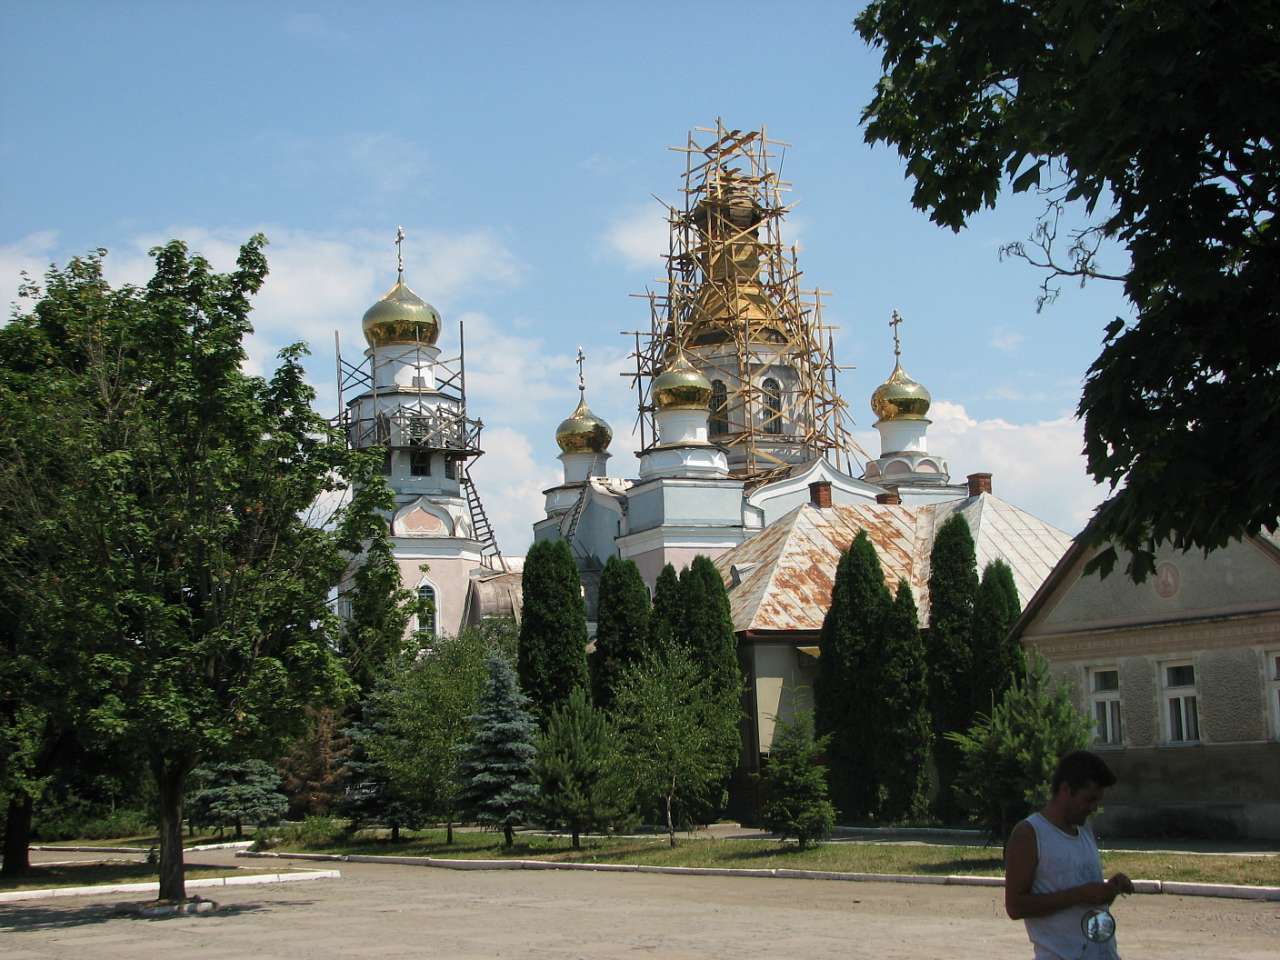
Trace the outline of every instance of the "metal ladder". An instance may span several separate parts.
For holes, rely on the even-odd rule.
[[[481,556],[483,565],[496,570],[507,571],[507,565],[501,554],[494,531],[487,517],[474,483],[469,474],[469,470],[465,466],[462,471],[461,480],[470,513],[475,539],[481,543]]]

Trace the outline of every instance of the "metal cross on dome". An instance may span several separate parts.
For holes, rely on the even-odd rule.
[[[892,312],[889,324],[893,329],[894,347],[895,357],[900,357],[901,352],[900,347],[900,340],[898,327],[904,320],[895,308]]]
[[[585,393],[584,367],[585,355],[580,345],[577,349],[576,360],[579,369],[578,378],[578,386],[581,395]]]
[[[403,250],[403,242],[405,238],[405,233],[402,226],[398,226],[395,243],[397,250],[397,266],[398,282],[402,283],[404,271]]]

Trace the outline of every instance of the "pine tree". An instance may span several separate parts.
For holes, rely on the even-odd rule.
[[[536,723],[527,709],[530,700],[521,691],[511,665],[500,656],[492,656],[488,663],[488,681],[480,697],[479,710],[472,718],[472,736],[461,748],[459,765],[460,803],[479,823],[502,827],[507,848],[514,844],[514,827],[525,819],[537,797],[537,788],[533,775]]]
[[[963,757],[955,788],[961,802],[987,829],[993,839],[1005,842],[1014,825],[1048,800],[1050,782],[1057,760],[1069,752],[1087,747],[1091,730],[1089,719],[1073,706],[1068,685],[1054,682],[1045,659],[1034,653],[1029,661],[1025,684],[1008,687],[989,715],[982,715],[969,730],[948,735]]]
[[[377,515],[369,521],[372,534],[354,578],[348,597],[352,614],[344,624],[339,649],[348,673],[362,698],[371,691],[380,672],[407,648],[406,629],[416,609],[412,592],[403,588],[399,567],[393,555],[385,519]]]
[[[874,706],[874,677],[879,674],[880,640],[891,600],[875,550],[864,530],[860,531],[839,562],[830,607],[823,623],[818,672],[814,691],[818,734],[830,737],[829,755],[832,796],[837,808],[845,819],[862,818],[874,812],[878,795],[875,768],[878,758],[878,729],[881,719]]]
[[[618,676],[625,667],[641,659],[649,642],[650,603],[647,589],[634,562],[611,556],[606,563],[600,580],[594,657],[592,661],[592,693],[597,706],[608,709],[613,699],[613,686]]]
[[[567,542],[558,539],[535,542],[527,555],[522,576],[523,602],[518,655],[518,670],[521,687],[530,699],[535,713],[545,719],[553,708],[566,701],[573,688],[589,684],[586,654],[587,637],[586,618],[579,575]]]
[[[835,810],[829,800],[825,768],[818,763],[818,758],[827,747],[828,737],[815,739],[813,714],[806,710],[776,725],[773,742],[763,776],[767,800],[762,810],[761,823],[768,829],[781,837],[796,836],[800,849],[806,849],[810,842],[823,839],[830,834],[835,818]]]
[[[958,511],[946,520],[936,535],[930,558],[931,565],[929,583],[930,622],[926,635],[926,650],[929,667],[929,701],[936,736],[935,755],[939,784],[935,811],[943,820],[954,820],[960,812],[952,792],[960,758],[956,746],[944,735],[965,730],[973,723],[973,696],[969,686],[973,672],[972,633],[974,605],[979,585],[974,544],[967,521]]]
[[[288,798],[280,792],[281,779],[268,762],[251,759],[235,762],[218,763],[196,769],[192,775],[198,787],[189,800],[188,808],[190,821],[205,826],[234,826],[236,840],[242,838],[244,822],[262,826],[278,822],[288,807]]]
[[[928,765],[933,737],[928,706],[927,669],[923,642],[918,625],[917,608],[910,588],[905,580],[899,580],[896,595],[884,623],[882,669],[874,684],[881,720],[878,731],[879,748],[876,766],[880,787],[877,815],[882,820],[899,820],[916,817],[926,812]]]
[[[668,563],[664,566],[655,583],[650,621],[649,646],[652,652],[666,649],[678,639],[684,619],[683,597],[677,573],[672,564]]]
[[[1021,646],[1011,635],[1012,628],[1021,612],[1020,604],[1011,568],[1002,560],[997,559],[988,564],[984,570],[974,606],[972,634],[973,670],[970,685],[973,694],[972,711],[974,715],[989,714],[1009,686],[1020,683],[1025,673],[1025,660]]]
[[[343,788],[341,772],[351,747],[349,739],[340,732],[340,713],[335,707],[307,707],[307,725],[304,733],[292,741],[277,766],[282,778],[282,788],[290,803],[289,814],[290,819],[329,815],[341,800]]]
[[[614,730],[604,711],[593,706],[584,688],[576,688],[564,705],[551,712],[545,733],[538,739],[534,773],[541,789],[536,810],[547,825],[570,829],[574,849],[580,849],[580,835],[583,831],[607,828],[626,817],[632,807],[634,795]]]

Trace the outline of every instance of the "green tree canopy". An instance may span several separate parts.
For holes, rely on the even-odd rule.
[[[491,655],[487,664],[488,677],[481,693],[478,712],[471,717],[471,736],[461,747],[459,759],[460,803],[479,823],[502,827],[506,847],[513,846],[514,827],[524,821],[537,798],[537,785],[532,771],[536,753],[535,737],[538,726],[527,709],[530,700],[521,691],[510,663],[501,655]]]
[[[826,839],[834,825],[835,811],[828,798],[826,771],[818,762],[827,745],[827,738],[815,739],[813,713],[802,711],[776,725],[770,754],[763,775],[767,799],[761,813],[761,824],[784,839],[795,836],[802,851],[812,842]]]
[[[1012,248],[1056,276],[1121,280],[1135,317],[1108,324],[1102,351],[1088,371],[1078,411],[1083,420],[1089,472],[1113,490],[1086,533],[1090,543],[1106,546],[1090,564],[1107,572],[1116,559],[1115,544],[1132,554],[1128,570],[1139,581],[1152,570],[1157,544],[1211,549],[1264,528],[1275,532],[1280,511],[1280,452],[1271,440],[1280,433],[1280,176],[1275,131],[1280,128],[1280,43],[1273,0],[1227,5],[1206,1],[1155,4],[1138,0],[1100,0],[1094,3],[873,0],[855,22],[862,39],[883,50],[883,74],[863,115],[867,141],[896,147],[914,184],[913,203],[938,223],[958,231],[979,208],[994,206],[1004,185],[1016,192],[1037,189],[1047,201],[1033,252]],[[1075,203],[1088,220],[1072,237],[1065,255],[1053,247],[1064,206]],[[1122,245],[1129,264],[1106,273],[1096,259],[1104,239]],[[1247,467],[1223,470],[1247,451]]]
[[[1087,747],[1091,731],[1089,719],[1073,706],[1068,685],[1054,682],[1045,659],[1032,654],[1025,685],[1009,687],[989,715],[982,715],[969,730],[948,735],[962,753],[962,764],[956,786],[961,803],[985,826],[992,838],[1006,843],[1013,826],[1047,801],[1052,774],[1058,760],[1067,753]]]
[[[1011,637],[1011,630],[1022,611],[1011,569],[1003,560],[997,559],[988,564],[984,570],[974,605],[972,633],[972,675],[970,681],[973,714],[989,713],[1009,686],[1021,681],[1025,671],[1025,660],[1020,643]]]
[[[588,685],[586,616],[579,575],[567,542],[556,539],[535,542],[527,554],[522,574],[523,603],[518,652],[518,670],[521,688],[530,699],[535,712],[544,719],[558,705],[564,702],[575,687]]]
[[[188,815],[191,822],[202,825],[233,826],[236,840],[242,837],[244,823],[262,826],[277,823],[288,808],[288,798],[280,791],[281,779],[272,766],[261,760],[250,759],[233,762],[218,763],[192,771],[196,788],[191,795]]]
[[[664,650],[677,640],[680,635],[684,621],[683,596],[677,572],[672,564],[666,563],[660,573],[655,584],[650,621],[650,650]]]
[[[870,690],[880,721],[877,727],[877,757],[876,766],[879,789],[875,811],[879,819],[890,821],[917,818],[926,811],[928,780],[927,773],[933,737],[931,718],[928,708],[928,673],[923,640],[919,629],[916,605],[909,584],[900,578],[894,599],[885,616],[879,675],[870,679]]]
[[[610,556],[601,575],[597,605],[597,629],[592,667],[592,692],[595,704],[607,710],[612,703],[613,685],[623,669],[642,658],[649,643],[650,602],[647,588],[634,562]]]
[[[363,554],[354,560],[355,570],[346,598],[350,601],[350,615],[343,624],[340,639],[339,654],[361,698],[371,692],[376,680],[389,666],[406,652],[418,646],[406,636],[409,623],[420,603],[411,591],[403,588],[399,566],[393,554],[387,522],[382,515],[374,514],[366,519],[371,533]]]
[[[538,814],[548,826],[566,828],[571,832],[573,849],[579,849],[581,832],[611,827],[629,815],[634,802],[634,791],[626,763],[612,725],[604,711],[593,705],[584,688],[576,688],[565,703],[551,713],[545,733],[538,738],[534,772],[539,785]]]

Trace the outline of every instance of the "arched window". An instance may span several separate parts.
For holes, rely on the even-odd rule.
[[[722,435],[728,433],[727,390],[722,380],[713,380],[710,405],[709,431],[711,435]]]
[[[781,400],[781,387],[778,381],[772,378],[768,378],[763,381],[762,388],[762,401],[764,421],[763,428],[766,434],[778,435],[782,433]]]
[[[419,632],[432,637],[437,636],[437,616],[436,593],[434,587],[425,583],[418,587],[418,598],[420,606],[420,611],[418,616]]]

